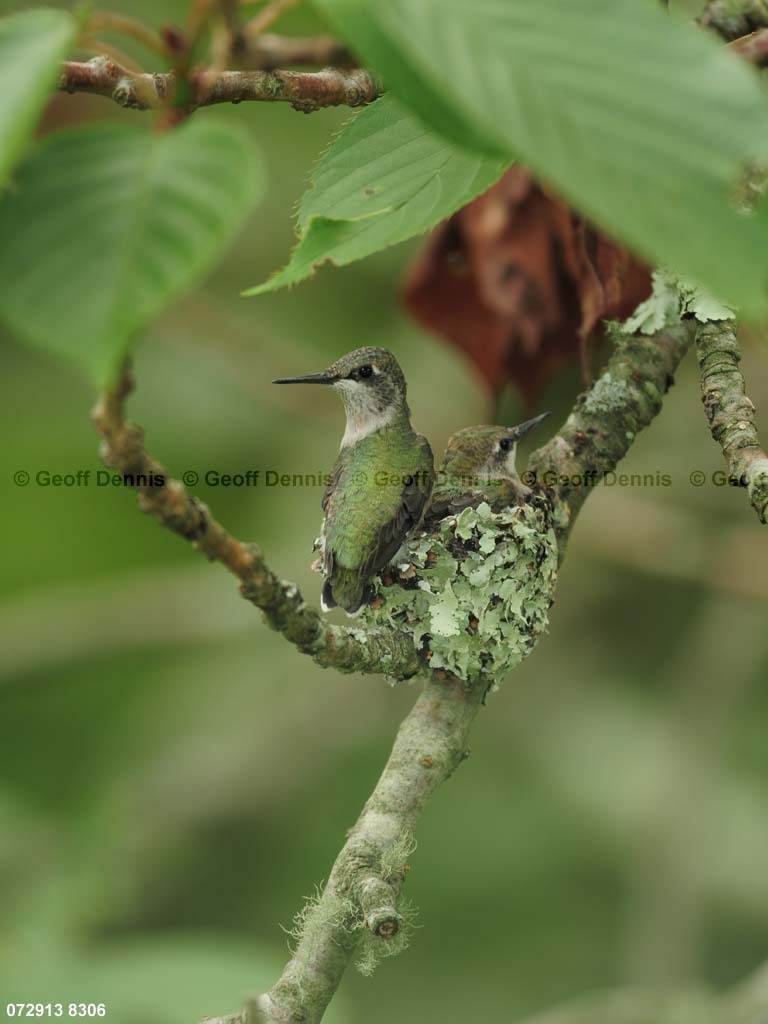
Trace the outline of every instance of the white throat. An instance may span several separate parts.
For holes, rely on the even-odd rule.
[[[395,417],[396,410],[393,406],[381,413],[373,413],[359,408],[347,410],[346,428],[341,443],[341,448],[353,445],[373,433],[391,424]]]
[[[342,395],[346,414],[346,428],[341,444],[341,448],[353,445],[369,435],[391,424],[398,412],[397,404],[393,403],[382,409],[380,405],[381,400],[362,383],[345,379],[337,382],[334,386]]]
[[[505,464],[507,474],[510,478],[515,479],[518,477],[516,466],[516,458],[517,444],[514,444],[507,456]]]

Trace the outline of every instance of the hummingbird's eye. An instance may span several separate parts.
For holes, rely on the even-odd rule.
[[[365,379],[370,378],[373,374],[373,367],[369,364],[367,364],[362,366],[358,369],[357,374],[361,379]]]
[[[499,448],[500,452],[504,453],[508,453],[511,449],[513,444],[512,440],[508,438],[504,438],[499,441]]]

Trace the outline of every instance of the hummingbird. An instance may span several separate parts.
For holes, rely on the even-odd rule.
[[[404,541],[420,524],[434,481],[433,455],[428,441],[411,426],[404,374],[392,353],[381,347],[364,347],[344,355],[323,371],[309,375],[276,379],[277,384],[320,384],[333,387],[341,397],[346,412],[346,427],[322,502],[324,516],[320,544],[322,566],[325,577],[320,604],[325,612],[338,606],[352,616],[368,599],[371,578],[392,560]]]
[[[482,425],[465,428],[454,433],[449,440],[438,476],[425,517],[425,526],[429,528],[442,518],[486,501],[494,511],[522,502],[531,491],[520,479],[515,464],[517,444],[522,437],[546,418],[550,412],[546,412],[513,427]]]

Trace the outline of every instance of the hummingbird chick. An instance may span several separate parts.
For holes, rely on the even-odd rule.
[[[550,415],[546,412],[514,427],[481,425],[465,428],[453,434],[449,440],[425,518],[425,526],[429,528],[445,517],[485,501],[496,511],[520,503],[530,492],[518,475],[515,463],[518,440]]]
[[[339,606],[352,615],[367,601],[370,579],[391,561],[402,544],[419,524],[432,489],[434,477],[433,456],[427,440],[412,428],[406,397],[406,380],[396,358],[386,349],[367,346],[343,356],[324,371],[310,375],[277,379],[274,384],[323,384],[333,387],[340,395],[346,412],[346,426],[339,453],[322,501],[324,516],[321,538],[321,558],[325,578],[320,601],[324,611]]]

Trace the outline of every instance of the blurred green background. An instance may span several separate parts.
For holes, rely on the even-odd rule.
[[[415,698],[414,687],[322,672],[265,627],[228,576],[137,511],[134,496],[119,488],[14,487],[14,471],[99,469],[88,413],[95,395],[75,371],[1,336],[0,408],[4,547],[0,627],[0,1001],[106,1001],[110,1021],[175,1022],[235,1010],[245,995],[273,981],[287,953],[284,927],[330,866],[387,756],[397,726]],[[602,487],[588,503],[570,545],[548,636],[479,717],[469,760],[432,803],[420,828],[407,891],[421,912],[411,949],[366,979],[350,971],[328,1021],[510,1021],[596,989],[699,985],[726,990],[768,958],[768,691],[768,545],[744,495],[725,487],[691,487],[690,471],[716,472],[723,462],[704,425],[694,359],[689,357],[658,421],[639,439],[622,471],[670,474],[670,487]],[[283,263],[292,243],[291,212],[313,164],[347,114],[333,110],[306,117],[284,106],[246,105],[195,114],[247,122],[269,168],[269,192],[214,275],[151,328],[135,362],[139,387],[130,414],[146,428],[150,450],[171,470],[323,472],[334,458],[343,419],[333,395],[270,387],[274,376],[313,371],[360,343],[392,347],[408,372],[413,418],[439,451],[452,430],[494,416],[489,400],[464,359],[408,322],[398,305],[398,283],[416,247],[402,246],[345,270],[326,269],[296,291],[247,301],[237,296]],[[319,579],[308,572],[321,492],[319,488],[211,488],[196,490],[235,535],[261,543],[272,566],[317,599]],[[143,116],[94,97],[60,97],[46,123]],[[768,357],[755,337],[746,341],[745,373],[764,428],[768,430]],[[185,2],[136,0],[113,6],[157,24],[182,20]],[[576,370],[559,378],[540,404],[563,416],[581,384]],[[309,16],[294,14],[284,27],[312,32]],[[511,394],[502,409],[509,421],[525,412]]]

